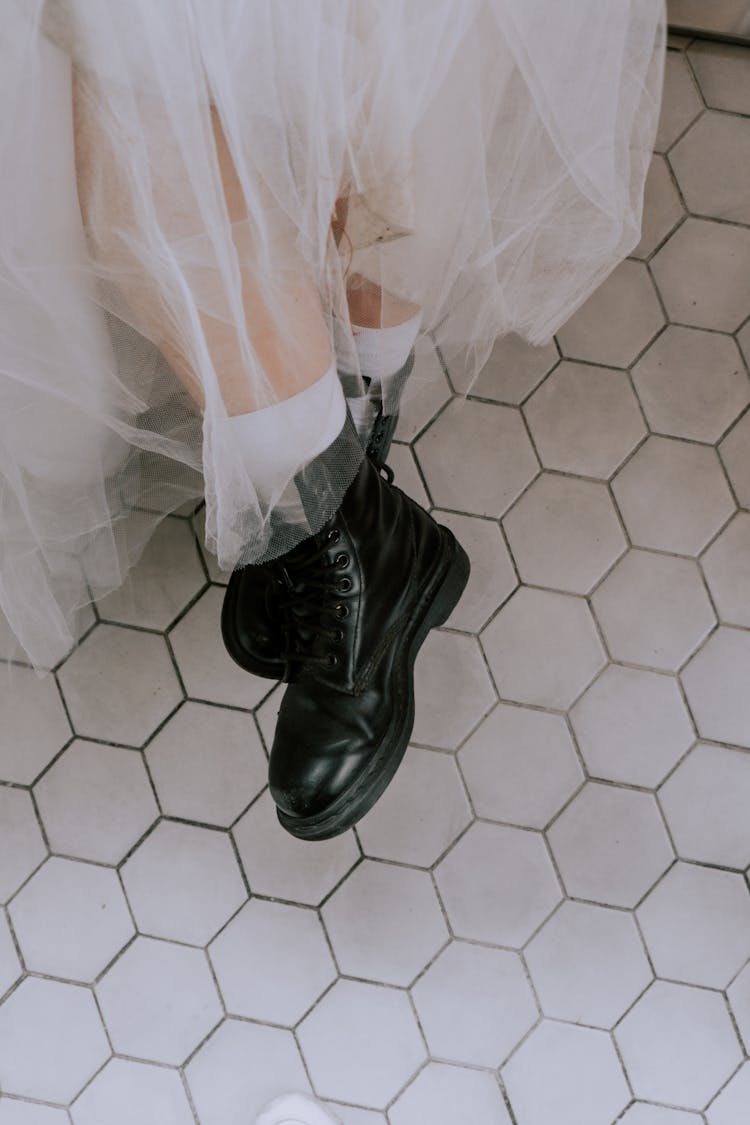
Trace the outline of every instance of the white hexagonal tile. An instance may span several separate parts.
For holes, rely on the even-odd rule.
[[[16,983],[22,974],[22,970],[8,922],[4,912],[0,910],[0,998]]]
[[[566,900],[530,942],[525,951],[525,958],[545,1016],[576,1023],[582,1023],[606,1029],[612,1027],[651,981],[653,976],[631,913]]]
[[[745,1062],[708,1109],[706,1116],[708,1125],[744,1125],[750,1103],[750,1062]]]
[[[750,386],[737,345],[730,337],[696,328],[669,325],[633,368],[633,380],[650,427],[654,432],[680,438],[711,443],[718,440],[750,401]]]
[[[334,893],[321,911],[341,972],[345,975],[407,987],[447,941],[449,936],[431,878],[427,873],[365,860]]]
[[[395,435],[399,442],[411,442],[429,423],[451,397],[451,390],[434,346],[423,337],[418,341],[414,367],[404,387],[399,408],[399,416]]]
[[[569,896],[613,906],[633,907],[672,863],[673,853],[654,797],[648,794],[590,782],[564,811],[548,831],[548,837]]]
[[[701,1125],[702,1118],[690,1112],[642,1103],[634,1103],[618,1121],[617,1125]]]
[[[558,361],[559,355],[554,340],[544,346],[533,346],[514,332],[497,338],[487,362],[475,380],[471,384],[462,369],[458,374],[450,373],[456,391],[508,405],[519,405],[531,393]]]
[[[82,737],[122,743],[131,746],[141,746],[183,698],[163,637],[112,625],[101,625],[94,629],[68,659],[59,672],[59,680],[76,733]]]
[[[552,911],[563,896],[541,836],[537,833],[508,827],[476,822],[436,868],[435,877],[454,932],[456,936],[520,949],[536,929]]]
[[[188,701],[176,713],[149,744],[145,754],[163,812],[167,816],[193,820],[222,827],[229,827],[265,786],[267,778],[267,761],[254,719],[246,713]]]
[[[694,742],[694,731],[674,677],[611,664],[571,709],[570,718],[590,776],[651,788],[656,787]]]
[[[290,1091],[310,1093],[310,1085],[291,1031],[227,1019],[200,1049],[184,1070],[201,1125],[248,1125],[270,1101]]]
[[[689,59],[707,107],[750,114],[750,82],[746,65],[746,56],[742,45],[711,40],[695,39],[690,44]]]
[[[170,632],[170,641],[189,698],[249,709],[254,708],[272,689],[272,681],[251,675],[234,663],[227,653],[221,638],[220,618],[224,589],[214,586],[206,591]]]
[[[50,676],[40,679],[32,669],[9,666],[0,679],[0,710],[4,717],[0,735],[0,780],[29,786],[71,737],[71,731],[54,678]]]
[[[544,468],[607,480],[646,434],[646,428],[626,372],[605,368],[563,361],[530,398],[524,410]]]
[[[412,736],[414,742],[451,750],[460,744],[496,701],[496,696],[478,644],[475,638],[435,629],[428,636],[418,656],[414,671],[415,719]]]
[[[47,851],[35,814],[31,798],[28,792],[0,786],[0,903],[5,903],[46,857]]]
[[[602,1031],[545,1020],[536,1028],[502,1071],[502,1076],[518,1125],[583,1125],[602,1125],[613,1121],[630,1100],[630,1094],[618,1059],[609,1035]]]
[[[720,455],[740,504],[743,508],[750,508],[750,412],[746,412],[718,447]]]
[[[473,817],[455,761],[450,755],[416,747],[409,747],[397,774],[382,798],[356,827],[365,855],[425,867],[431,867],[467,826]]]
[[[102,620],[164,631],[206,583],[206,579],[191,526],[186,520],[167,517],[162,521],[151,535],[139,562],[129,573],[123,585],[96,603]]]
[[[707,1104],[736,1068],[741,1059],[741,1051],[723,999],[718,993],[685,985],[656,981],[624,1018],[615,1032],[615,1037],[636,1098],[665,1103],[677,1108],[700,1109]]]
[[[205,954],[200,950],[140,936],[96,985],[96,993],[113,1046],[117,1053],[145,1060],[180,1065],[221,1019],[222,1011]]]
[[[748,964],[736,978],[727,991],[727,997],[745,1047],[746,1053],[750,1051],[750,964]]]
[[[703,569],[721,621],[729,624],[750,627],[750,540],[750,513],[741,512],[736,514],[731,522],[709,548],[702,559]]]
[[[736,335],[736,340],[745,359],[746,364],[750,367],[750,318],[745,323],[743,327]]]
[[[160,1122],[170,1125],[193,1125],[194,1119],[179,1075],[176,1071],[153,1065],[113,1058],[77,1099],[71,1110],[74,1125],[128,1125],[139,1122],[143,1125]]]
[[[30,1102],[9,1097],[1,1097],[0,1102],[0,1125],[70,1125],[70,1120],[65,1110],[35,1102]]]
[[[415,444],[415,450],[435,504],[441,507],[491,517],[500,517],[538,472],[538,464],[519,411],[509,407],[467,400],[455,399]]]
[[[27,970],[85,983],[92,982],[134,935],[135,930],[116,871],[95,865],[51,857],[23,888],[10,905],[9,912]]]
[[[545,590],[521,587],[482,632],[481,641],[502,699],[560,709],[568,708],[606,663],[606,657],[589,609],[583,598]]]
[[[477,816],[527,827],[543,829],[585,779],[563,717],[508,704],[498,704],[459,751],[459,761]]]
[[[750,632],[723,626],[715,632],[682,672],[682,682],[700,734],[703,738],[732,743],[750,748],[750,696],[747,690],[750,674]]]
[[[425,1049],[407,996],[402,991],[354,981],[339,980],[298,1028],[298,1039],[317,1092],[321,1097],[383,1109],[422,1064],[425,1058]]]
[[[52,850],[62,854],[108,864],[117,864],[154,822],[159,814],[141,754],[133,750],[120,749],[83,741],[75,741],[35,786],[35,796]]]
[[[498,1086],[492,1075],[431,1062],[420,1073],[411,1085],[399,1097],[390,1109],[389,1114],[392,1125],[415,1125],[427,1121],[432,1125],[454,1125],[459,1121],[470,1122],[474,1125],[512,1125]]]
[[[645,184],[641,239],[630,255],[635,258],[642,259],[648,258],[663,240],[683,217],[684,210],[667,161],[663,156],[655,155],[651,161]]]
[[[703,106],[690,69],[683,54],[671,51],[666,53],[664,83],[659,124],[654,148],[656,152],[666,152],[690,124],[702,112]]]
[[[245,902],[247,894],[229,835],[221,831],[162,821],[125,863],[121,871],[123,882],[140,933],[201,946],[205,945]]]
[[[528,584],[548,587],[576,594],[586,594],[625,550],[627,543],[605,485],[591,481],[544,473],[530,487],[504,519],[504,526],[521,579]]]
[[[71,653],[72,649],[96,623],[96,616],[90,603],[72,614],[68,622],[71,637],[75,638],[71,645],[59,637],[49,636],[45,639],[45,650],[43,663],[38,666],[38,670],[44,672],[51,671]],[[0,608],[0,660],[7,661],[16,660],[25,665],[32,664],[29,656],[22,647],[2,610]]]
[[[613,491],[633,545],[687,555],[697,555],[733,513],[735,505],[715,451],[708,447],[670,438],[651,436],[613,480]]]
[[[646,268],[642,263],[627,259],[621,262],[587,300],[557,332],[557,339],[563,355],[568,358],[606,365],[612,367],[628,367],[664,324],[664,319],[653,284]]]
[[[689,60],[707,105],[712,108],[750,115],[750,80],[748,73],[746,53],[741,45],[697,39],[691,44],[688,52]]]
[[[267,789],[234,827],[233,834],[252,893],[314,906],[318,905],[344,877],[361,856],[352,831],[310,847],[308,842],[299,841],[281,828],[276,815],[276,807]]]
[[[604,634],[610,653],[615,660],[648,666],[663,671],[676,671],[690,656],[715,625],[715,617],[697,566],[692,560],[632,549],[619,561],[592,597],[592,606]]]
[[[721,990],[726,987],[750,957],[750,889],[741,875],[685,863],[679,861],[649,894],[636,912],[656,973],[660,977]]]
[[[431,513],[437,521],[452,531],[468,555],[471,565],[469,580],[458,604],[446,623],[446,627],[471,632],[479,631],[498,607],[512,594],[518,584],[513,564],[498,524],[492,520],[435,510]]]
[[[93,996],[88,989],[75,985],[30,977],[25,979],[0,1008],[0,1086],[3,1092],[45,1101],[66,1104],[76,1095],[108,1058],[110,1051]]]
[[[688,217],[654,256],[649,265],[671,321],[688,325],[733,333],[747,317],[747,293],[750,286],[750,230],[709,220]]]
[[[750,756],[739,750],[698,744],[662,787],[659,794],[662,807],[679,856],[684,859],[744,870],[750,863],[750,834],[747,817],[750,806]],[[701,808],[701,817],[694,815],[697,808]]]
[[[412,993],[421,1024],[432,1056],[456,1062],[496,1069],[503,1062],[538,1019],[538,1011],[520,957],[515,953],[454,941],[441,954],[414,986]]]
[[[252,899],[211,944],[209,954],[229,1014],[287,1026],[295,1025],[336,978],[337,974],[320,921],[315,911],[295,906]]]
[[[750,121],[738,116],[709,111],[704,113],[670,151],[669,161],[675,173],[688,209],[691,213],[738,223],[750,224],[750,204],[747,191],[747,182],[750,175]],[[715,174],[720,167],[721,175]]]

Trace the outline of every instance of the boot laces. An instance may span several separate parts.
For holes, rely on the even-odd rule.
[[[313,538],[313,546],[287,557],[277,565],[276,579],[283,588],[278,601],[285,641],[282,657],[286,666],[285,680],[289,682],[294,672],[335,667],[340,661],[330,646],[345,639],[339,622],[349,614],[349,608],[339,598],[351,589],[351,578],[339,573],[351,561],[346,553],[338,552],[331,563],[328,558],[331,547],[340,540],[340,530],[334,527]]]
[[[393,484],[394,472],[385,462],[383,458],[383,449],[388,424],[381,405],[375,420],[367,447],[366,454],[380,474],[385,476],[389,484]]]

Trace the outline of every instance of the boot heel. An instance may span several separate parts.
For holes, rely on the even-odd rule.
[[[467,584],[471,568],[469,559],[465,551],[448,529],[441,526],[441,532],[453,556],[428,614],[428,629],[439,627],[447,621],[460,599]]]

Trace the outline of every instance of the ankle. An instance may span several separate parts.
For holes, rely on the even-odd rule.
[[[365,379],[380,383],[400,372],[406,364],[420,331],[423,311],[419,306],[384,290],[378,285],[359,275],[355,275],[350,280],[347,292],[351,330],[351,336],[341,328],[336,342],[340,368],[346,372],[357,372]]]

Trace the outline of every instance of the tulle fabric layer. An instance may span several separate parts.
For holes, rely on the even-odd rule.
[[[362,430],[376,405],[357,372],[346,300],[347,280],[358,275],[424,308],[423,329],[463,387],[479,372],[496,337],[510,331],[543,345],[639,240],[644,183],[660,108],[665,30],[661,0],[461,0],[297,0],[293,5],[271,0],[4,0],[0,47],[0,605],[29,660],[39,668],[53,666],[73,644],[81,608],[121,584],[163,516],[205,495],[207,542],[225,568],[275,556],[318,529],[336,508],[362,457],[359,444],[345,435],[334,455],[279,481],[271,501],[260,497],[226,426],[237,401],[260,408],[283,397],[265,371],[263,343],[247,324],[247,300],[260,293],[281,340],[298,340],[301,328],[289,295],[299,281],[315,288],[341,365],[356,375],[346,386]],[[216,128],[227,145],[236,175],[230,200],[220,178]],[[209,324],[231,340],[232,376],[207,341]],[[300,388],[311,375],[298,364]]]

